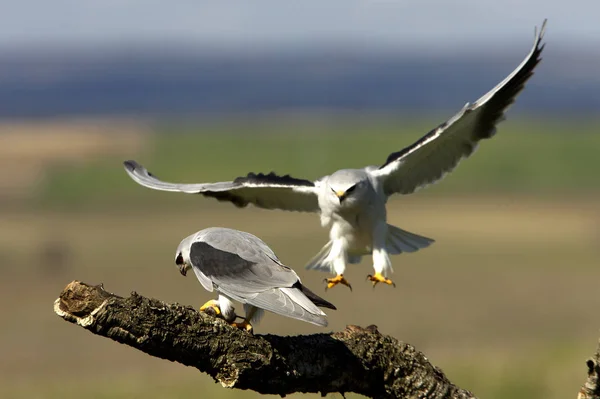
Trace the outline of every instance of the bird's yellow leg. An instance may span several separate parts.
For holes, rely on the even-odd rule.
[[[241,322],[234,322],[230,324],[233,326],[242,329],[244,329],[249,332],[252,333],[253,329],[253,327],[246,318]]]
[[[245,317],[244,320],[240,323],[233,322],[231,325],[238,328],[245,329],[247,332],[252,333],[253,331],[253,327],[250,323],[249,321],[251,320],[255,313],[257,309],[256,307],[251,307],[248,313]]]
[[[367,279],[373,282],[373,287],[377,284],[381,282],[392,286],[395,287],[396,285],[393,281],[389,279],[384,277],[381,273],[375,273],[375,275],[369,275],[368,274]]]
[[[221,311],[219,307],[219,304],[217,300],[211,300],[202,305],[199,310],[202,312],[205,312],[208,308],[212,308],[215,311],[216,315],[221,315]]]
[[[333,287],[340,283],[350,288],[352,292],[352,288],[350,284],[344,277],[342,274],[340,274],[336,276],[337,277],[324,279],[324,282],[328,283],[327,284],[326,289],[332,288]]]

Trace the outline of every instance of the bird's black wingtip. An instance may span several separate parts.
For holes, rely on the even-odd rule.
[[[317,296],[318,300],[314,300],[314,299],[309,297],[313,303],[318,306],[324,308],[330,309],[333,310],[337,310],[336,306],[329,302],[323,299],[323,298],[318,297]]]
[[[321,307],[328,308],[334,310],[338,309],[331,303],[322,298],[315,294],[310,290],[298,281],[293,287],[298,289],[305,294],[308,299],[313,302],[316,306]]]
[[[128,161],[124,161],[123,164],[126,170],[130,172],[133,172],[137,167],[138,169],[140,165],[135,161],[133,160],[126,160]]]
[[[539,35],[537,32],[537,26],[535,29],[535,35],[537,38],[538,36],[540,40],[542,39],[545,33],[547,23],[548,19],[546,17],[543,21],[539,31]]]

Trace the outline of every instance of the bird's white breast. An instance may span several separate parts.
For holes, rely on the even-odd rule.
[[[319,201],[321,208],[321,222],[323,226],[330,228],[330,238],[333,240],[345,240],[348,249],[360,252],[371,248],[372,244],[373,230],[377,224],[386,222],[386,215],[385,202],[378,196],[373,188],[363,197],[361,203],[357,203],[352,207],[341,207],[336,197],[327,192],[320,192]]]

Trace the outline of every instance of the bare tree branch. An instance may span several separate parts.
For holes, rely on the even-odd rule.
[[[578,395],[577,399],[600,399],[600,341],[597,347],[596,352],[586,363],[588,370],[588,377],[585,383],[582,387]]]
[[[72,281],[63,291],[54,304],[54,311],[65,320],[77,324],[94,333],[133,347],[153,356],[195,367],[211,376],[225,387],[253,390],[260,393],[285,395],[296,392],[319,392],[323,395],[332,392],[355,392],[373,398],[476,399],[471,393],[453,385],[440,370],[429,363],[426,357],[412,346],[379,333],[374,325],[364,328],[348,325],[344,332],[288,337],[269,335],[254,335],[230,326],[222,320],[197,311],[191,307],[177,304],[167,304],[158,300],[146,298],[134,292],[127,299],[105,291],[103,287]]]

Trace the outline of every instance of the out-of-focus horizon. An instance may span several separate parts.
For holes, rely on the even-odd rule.
[[[520,40],[522,32],[528,32],[545,17],[552,21],[553,43],[561,46],[584,47],[596,44],[600,41],[600,28],[595,17],[600,13],[600,5],[592,0],[578,0],[567,3],[532,0],[525,3],[517,0],[509,0],[505,2],[460,0],[449,3],[443,0],[432,0],[425,2],[409,2],[397,0],[332,0],[325,3],[314,1],[287,4],[274,0],[263,0],[250,3],[240,0],[231,1],[226,4],[207,1],[178,1],[177,6],[159,1],[134,0],[115,2],[94,1],[83,3],[61,0],[50,3],[41,0],[30,0],[2,5],[3,22],[0,26],[0,48],[64,45],[79,47],[131,43],[156,45],[165,42],[201,43],[214,48],[229,48],[238,51],[248,51],[254,48],[289,49],[320,46],[324,43],[335,43],[374,48],[434,50],[454,50],[463,45],[478,48],[489,45],[491,39],[498,44]]]
[[[340,330],[348,324],[377,325],[380,331],[415,345],[454,382],[483,398],[552,399],[574,396],[585,377],[584,363],[595,347],[599,322],[588,311],[600,305],[596,292],[600,236],[599,169],[600,45],[599,4],[590,0],[565,3],[468,1],[445,2],[349,1],[286,3],[271,1],[218,3],[137,1],[73,3],[61,0],[49,3],[37,0],[3,5],[0,14],[0,220],[0,296],[3,318],[0,328],[0,398],[133,398],[193,396],[255,398],[258,394],[225,390],[194,369],[155,359],[65,323],[52,313],[52,302],[71,279],[100,284],[121,296],[135,291],[161,300],[199,306],[211,297],[191,275],[184,279],[174,265],[174,249],[184,236],[213,225],[247,230],[266,241],[284,262],[296,270],[306,285],[337,306],[326,329],[267,313],[255,333],[298,334]],[[388,205],[390,223],[437,240],[429,249],[393,257],[395,288],[378,286],[374,291],[364,279],[372,269],[368,259],[347,270],[353,293],[342,287],[323,292],[323,274],[301,268],[324,244],[328,235],[314,215],[244,208],[190,195],[157,192],[140,187],[127,177],[121,161],[134,158],[165,180],[188,182],[228,180],[250,172],[275,172],[312,180],[339,168],[382,163],[390,152],[403,148],[496,85],[524,59],[544,18],[548,19],[543,60],[492,139],[442,181],[413,195],[392,197]]]
[[[115,115],[156,117],[226,113],[319,110],[391,112],[449,112],[484,93],[517,65],[531,44],[534,28],[549,18],[548,47],[544,55],[544,67],[539,69],[512,113],[534,112],[545,114],[559,111],[574,114],[594,114],[600,107],[600,53],[600,30],[593,17],[600,8],[593,0],[559,5],[536,0],[526,4],[466,1],[440,2],[355,1],[293,5],[270,1],[222,5],[211,2],[178,2],[177,8],[160,2],[85,3],[28,1],[9,7],[0,26],[0,118]]]

